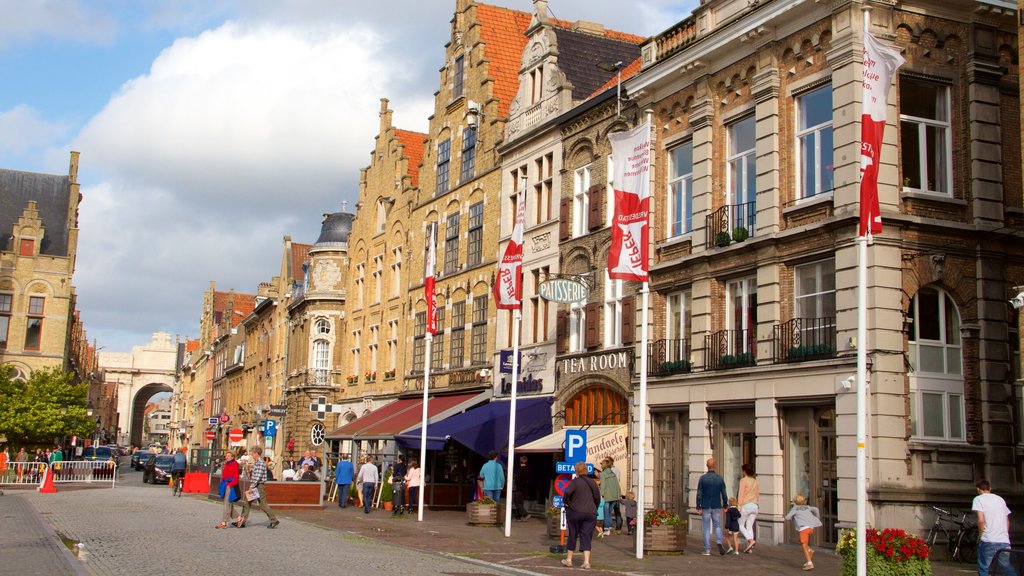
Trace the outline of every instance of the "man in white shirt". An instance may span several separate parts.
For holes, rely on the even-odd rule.
[[[1000,575],[1015,575],[1008,553],[996,554],[1001,550],[1010,548],[1009,527],[1009,518],[1010,512],[1003,498],[991,492],[991,485],[987,480],[983,479],[976,484],[978,494],[973,501],[972,510],[976,512],[978,529],[980,536],[978,548],[978,576],[988,576],[990,567],[995,558],[1001,569]]]
[[[376,485],[379,481],[379,473],[377,468],[373,463],[373,458],[367,455],[366,462],[361,466],[357,475],[356,482],[361,488],[363,499],[364,514],[369,514],[372,503]]]

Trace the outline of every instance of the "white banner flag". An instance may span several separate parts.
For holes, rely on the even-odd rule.
[[[644,282],[648,280],[648,260],[650,193],[650,123],[646,122],[633,130],[609,135],[612,146],[613,163],[614,201],[615,210],[612,225],[612,235],[608,264],[609,277],[613,279],[630,280]]]

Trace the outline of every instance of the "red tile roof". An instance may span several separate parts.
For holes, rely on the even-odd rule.
[[[413,186],[418,186],[418,175],[420,166],[423,160],[424,150],[424,142],[427,137],[426,134],[398,129],[393,130],[404,148],[404,156],[408,157],[409,174],[411,178]]]
[[[198,350],[200,343],[198,339],[186,339],[186,352],[193,352]]]
[[[235,327],[247,316],[252,312],[255,306],[255,295],[241,293],[214,291],[214,297],[213,310],[214,318],[218,317],[223,318],[223,313],[228,312],[232,295],[234,298],[230,326]]]
[[[621,80],[625,81],[638,73],[641,68],[641,58],[637,58],[622,69]],[[614,76],[602,86],[593,92],[588,98],[592,98],[602,93],[609,88],[614,87],[618,80],[617,76]]]
[[[309,260],[308,252],[312,245],[293,242],[291,245],[291,263],[289,272],[291,276],[290,280],[295,281],[304,279],[303,264]]]

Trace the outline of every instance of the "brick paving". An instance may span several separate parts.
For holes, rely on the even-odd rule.
[[[30,492],[21,490],[6,490],[0,498],[0,574],[17,574],[21,576],[80,576],[86,573],[52,529],[45,523],[26,498],[21,495]]]

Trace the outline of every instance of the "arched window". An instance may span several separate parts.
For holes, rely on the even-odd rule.
[[[913,436],[923,439],[960,442],[965,440],[965,434],[960,317],[954,301],[945,291],[932,287],[921,288],[912,301],[908,316],[910,324],[908,339],[908,355],[911,366],[910,378],[911,394],[911,419]]]
[[[316,384],[321,385],[326,385],[330,384],[329,378],[330,368],[330,346],[328,340],[318,339],[313,342],[313,365]]]
[[[329,320],[320,318],[316,320],[315,327],[315,334],[323,336],[330,334],[331,329],[331,325]]]

